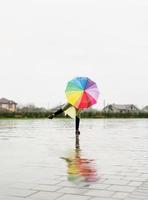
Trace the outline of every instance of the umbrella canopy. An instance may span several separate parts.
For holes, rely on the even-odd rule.
[[[74,106],[74,107],[78,109],[82,109],[87,108],[97,103],[97,98],[98,100],[99,92],[96,83],[87,77],[77,77],[68,82],[65,93],[66,93],[66,95],[68,102],[69,103]]]

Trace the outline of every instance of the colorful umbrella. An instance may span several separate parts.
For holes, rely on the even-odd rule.
[[[82,109],[87,108],[97,103],[97,98],[98,100],[99,92],[96,83],[87,77],[77,77],[68,82],[65,93],[66,93],[66,95],[68,102],[69,103],[74,106],[74,107],[78,109]]]

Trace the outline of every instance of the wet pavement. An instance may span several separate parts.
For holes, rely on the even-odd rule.
[[[118,200],[122,199],[129,200],[137,200],[148,199],[148,119],[85,119],[81,120],[81,134],[77,143],[77,150],[75,147],[74,122],[70,119],[60,119],[48,120],[0,120],[0,200],[77,200]]]

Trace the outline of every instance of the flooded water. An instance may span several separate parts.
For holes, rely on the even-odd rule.
[[[142,173],[146,173],[148,166],[148,119],[82,119],[80,128],[81,132],[79,140],[79,148],[75,150],[75,143],[74,122],[70,119],[56,119],[50,120],[42,119],[40,120],[0,120],[0,192],[3,193],[7,192],[7,188],[17,184],[20,188],[22,183],[33,184],[54,184],[54,180],[59,183],[64,181],[70,184],[76,184],[91,185],[95,183],[102,182],[112,176],[132,181]]]

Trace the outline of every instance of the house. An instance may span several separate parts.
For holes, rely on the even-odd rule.
[[[16,107],[17,103],[11,100],[9,100],[5,98],[1,98],[0,101],[0,106],[1,110],[6,110],[14,112],[16,111]]]
[[[105,107],[103,109],[104,112],[119,113],[138,113],[139,111],[139,110],[135,105],[131,104],[111,104],[109,105],[108,105]]]
[[[148,112],[148,106],[146,106],[140,111],[144,112]]]

